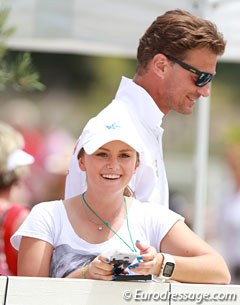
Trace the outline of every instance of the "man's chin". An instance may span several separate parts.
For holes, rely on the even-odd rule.
[[[182,109],[178,111],[177,112],[184,115],[191,115],[193,112],[193,107],[189,108],[191,107],[183,109]]]

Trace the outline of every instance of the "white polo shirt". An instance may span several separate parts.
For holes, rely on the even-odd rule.
[[[169,207],[169,192],[167,179],[163,160],[162,141],[163,130],[160,126],[164,115],[159,109],[151,97],[142,87],[137,85],[130,79],[123,76],[114,100],[97,115],[98,118],[108,117],[119,115],[123,120],[123,116],[130,117],[132,122],[135,126],[144,144],[143,150],[144,158],[132,179],[129,185],[134,192],[137,199],[141,201],[154,201],[166,207]],[[87,187],[86,182],[86,174],[79,169],[77,158],[77,152],[75,152],[70,160],[69,171],[66,180],[65,199],[78,195],[85,191]]]

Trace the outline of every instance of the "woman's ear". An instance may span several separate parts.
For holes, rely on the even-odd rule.
[[[78,161],[79,167],[82,171],[86,171],[86,169],[84,161],[84,157],[79,157]]]
[[[135,166],[135,172],[136,170],[140,164],[139,154],[137,154],[137,158]]]

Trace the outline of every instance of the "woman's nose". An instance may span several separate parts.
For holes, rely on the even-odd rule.
[[[108,161],[107,166],[106,164],[107,169],[113,169],[117,167],[118,167],[118,163],[116,159],[112,159]]]

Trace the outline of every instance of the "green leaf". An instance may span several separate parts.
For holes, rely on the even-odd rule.
[[[16,91],[32,91],[36,90],[41,91],[45,89],[45,87],[39,80],[39,73],[35,69],[32,63],[31,56],[28,52],[17,54],[19,55],[13,56],[14,55],[9,56],[9,52],[6,46],[6,39],[12,35],[14,31],[14,27],[7,27],[6,24],[9,13],[9,9],[0,9],[0,91],[4,91],[8,88],[12,88]]]

